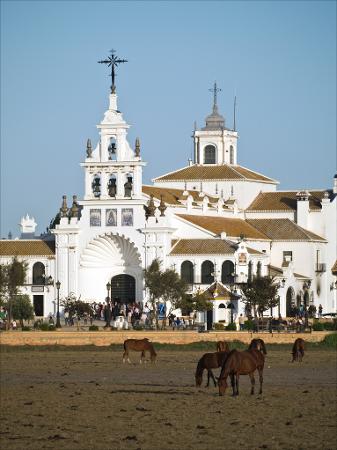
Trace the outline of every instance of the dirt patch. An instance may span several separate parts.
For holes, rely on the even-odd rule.
[[[247,377],[240,377],[240,397],[232,399],[230,389],[222,398],[215,387],[198,389],[194,388],[194,375],[196,364],[203,352],[160,351],[156,365],[139,365],[137,353],[131,354],[133,365],[122,365],[121,354],[109,350],[67,351],[43,351],[35,350],[3,352],[1,356],[1,449],[54,449],[61,450],[122,449],[140,450],[224,449],[336,449],[336,352],[313,350],[306,353],[303,363],[290,364],[290,350],[270,350],[267,356],[264,377],[264,394],[249,396],[250,383]]]

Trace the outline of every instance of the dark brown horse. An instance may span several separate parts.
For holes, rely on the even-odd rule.
[[[230,351],[229,344],[225,341],[219,341],[217,342],[216,351],[219,352],[228,352]]]
[[[254,349],[258,350],[264,354],[265,355],[267,354],[266,347],[264,342],[263,339],[259,338],[253,338],[248,348],[248,350]]]
[[[304,355],[304,347],[305,341],[301,338],[297,338],[294,343],[293,345],[292,352],[293,357],[292,362],[297,361],[302,362],[302,359]]]
[[[218,378],[219,394],[220,396],[224,395],[227,385],[227,379],[230,375],[233,392],[233,396],[239,395],[239,375],[249,375],[251,382],[251,393],[253,396],[255,384],[254,372],[257,370],[259,374],[260,388],[259,394],[263,393],[262,392],[264,360],[264,355],[261,351],[254,349],[243,351],[232,350],[228,355],[222,367],[219,379]]]
[[[150,354],[150,356],[151,362],[155,362],[156,358],[157,355],[155,351],[152,343],[146,338],[142,339],[128,339],[124,341],[123,363],[125,363],[126,358],[128,362],[131,363],[129,356],[129,351],[132,350],[141,352],[140,364],[141,363],[146,359],[145,358],[145,353],[147,350]]]
[[[208,376],[206,387],[210,386],[209,385],[210,378],[212,378],[215,386],[216,386],[216,380],[211,369],[214,369],[222,366],[229,352],[216,352],[212,353],[205,353],[200,359],[197,365],[195,376],[196,383],[196,387],[200,387],[202,382],[203,372],[206,368]]]

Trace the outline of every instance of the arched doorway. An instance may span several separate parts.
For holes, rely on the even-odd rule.
[[[135,295],[135,279],[133,276],[125,274],[119,274],[121,275],[114,276],[111,280],[111,292],[110,296],[112,301],[116,301],[120,303],[131,303],[136,300]]]
[[[288,317],[292,317],[294,314],[295,298],[295,293],[293,288],[291,287],[289,287],[286,294],[286,316]]]

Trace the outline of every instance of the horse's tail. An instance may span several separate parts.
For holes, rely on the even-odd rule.
[[[200,386],[202,382],[203,372],[205,368],[204,359],[204,357],[202,357],[198,362],[195,374],[196,384],[198,386]]]

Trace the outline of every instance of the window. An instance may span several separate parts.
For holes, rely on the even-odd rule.
[[[121,224],[123,226],[133,226],[133,209],[125,208],[126,209],[122,209],[121,213],[122,217]]]
[[[181,277],[185,282],[189,284],[193,284],[194,280],[194,270],[193,263],[190,261],[184,261],[181,266]]]
[[[124,184],[124,196],[127,197],[131,197],[132,195],[133,183],[133,179],[132,174],[127,174],[126,178],[127,180]]]
[[[215,146],[211,145],[207,145],[204,150],[204,164],[216,164],[215,149],[216,151]]]
[[[117,209],[107,209],[106,212],[106,226],[117,226]]]
[[[116,181],[116,176],[113,174],[112,174],[109,179],[107,189],[108,187],[108,195],[111,197],[115,197],[116,195],[117,190]]]
[[[222,265],[221,281],[225,284],[229,284],[234,283],[234,275],[235,269],[234,264],[232,261],[226,260]]]
[[[33,266],[33,284],[36,285],[44,285],[45,283],[45,268],[44,264],[40,262],[36,262]]]
[[[234,149],[232,145],[230,147],[230,164],[234,164]]]
[[[283,251],[283,262],[288,262],[292,261],[292,251]]]
[[[92,190],[94,197],[99,198],[101,194],[101,179],[100,174],[95,174],[93,178],[92,185]]]
[[[214,270],[214,264],[210,261],[207,260],[202,263],[201,270],[201,283],[204,284],[211,284],[214,280],[214,274],[213,276]]]
[[[99,209],[90,209],[90,226],[101,226],[101,210]]]
[[[116,139],[112,137],[110,140],[108,148],[109,160],[117,161],[116,160]]]

